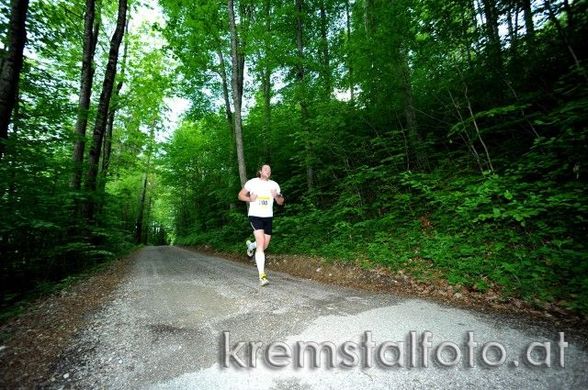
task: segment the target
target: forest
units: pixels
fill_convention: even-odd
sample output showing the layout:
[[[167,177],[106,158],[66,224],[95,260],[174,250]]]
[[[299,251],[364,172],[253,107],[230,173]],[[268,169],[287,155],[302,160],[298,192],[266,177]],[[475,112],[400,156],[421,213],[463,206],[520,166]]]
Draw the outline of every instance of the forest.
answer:
[[[588,5],[586,0],[150,0],[0,0],[0,307],[5,309],[66,279],[127,254],[139,245],[207,246],[226,253],[245,253],[244,241],[251,236],[244,203],[237,200],[237,192],[262,164],[269,164],[287,202],[275,210],[274,237],[269,253],[297,254],[364,268],[383,267],[425,281],[437,278],[468,290],[498,292],[504,301],[517,297],[541,308],[551,305],[588,316],[587,179],[588,72],[586,68]]]

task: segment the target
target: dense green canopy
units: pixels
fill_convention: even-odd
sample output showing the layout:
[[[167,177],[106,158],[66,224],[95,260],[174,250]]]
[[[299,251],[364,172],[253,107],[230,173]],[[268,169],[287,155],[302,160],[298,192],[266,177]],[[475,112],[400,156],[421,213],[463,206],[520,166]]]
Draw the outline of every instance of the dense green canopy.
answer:
[[[437,276],[468,289],[497,291],[505,297],[521,297],[539,304],[552,303],[588,314],[587,173],[588,72],[586,68],[587,2],[582,0],[446,1],[422,0],[234,0],[160,0],[158,5],[129,0],[128,24],[118,54],[112,98],[108,102],[113,136],[103,135],[97,188],[70,186],[70,178],[77,167],[72,158],[75,140],[87,141],[82,170],[87,181],[89,144],[96,141],[96,120],[108,74],[106,70],[122,0],[31,0],[27,17],[27,40],[17,97],[0,162],[0,256],[4,304],[46,280],[57,280],[120,253],[133,243],[208,245],[227,251],[241,251],[249,234],[245,205],[236,198],[241,186],[239,168],[251,178],[262,163],[269,163],[287,201],[276,212],[272,252],[320,255],[327,259],[402,270],[424,280]],[[90,108],[84,111],[78,107],[84,45],[84,19],[90,2],[96,6],[97,42]],[[9,54],[10,1],[0,1],[3,73]],[[75,136],[76,118],[87,113],[88,127],[85,137]],[[230,30],[230,8],[234,10],[235,31]],[[238,97],[242,97],[241,115],[234,110]]]

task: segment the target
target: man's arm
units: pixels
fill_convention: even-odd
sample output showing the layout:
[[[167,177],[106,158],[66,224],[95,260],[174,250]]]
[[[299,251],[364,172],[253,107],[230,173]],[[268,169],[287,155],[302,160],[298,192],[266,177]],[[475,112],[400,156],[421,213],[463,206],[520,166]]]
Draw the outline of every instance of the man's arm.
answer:
[[[283,195],[281,194],[277,194],[274,198],[277,204],[281,206],[284,204],[285,199]]]
[[[240,192],[238,194],[238,199],[245,202],[253,202],[256,198],[257,196],[254,194],[249,192],[246,188],[242,188]]]

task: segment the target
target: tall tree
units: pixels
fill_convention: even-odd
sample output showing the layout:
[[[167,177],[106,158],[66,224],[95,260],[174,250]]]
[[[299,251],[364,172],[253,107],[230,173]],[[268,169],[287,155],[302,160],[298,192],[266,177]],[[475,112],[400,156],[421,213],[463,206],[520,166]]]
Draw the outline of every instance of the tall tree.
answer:
[[[73,152],[73,170],[70,182],[70,187],[75,190],[81,189],[82,169],[84,155],[86,131],[91,98],[94,70],[94,57],[98,36],[100,24],[100,16],[96,17],[96,0],[86,0],[85,10],[83,48],[79,98],[78,103],[78,111],[76,120],[75,131],[76,137]],[[98,7],[98,14],[100,11],[100,7]]]
[[[242,125],[242,112],[243,76],[243,67],[244,55],[239,43],[239,37],[236,26],[234,0],[228,0],[229,27],[231,36],[232,75],[232,90],[234,113],[233,117],[238,167],[241,185],[243,186],[247,180],[245,160],[243,148]]]
[[[410,150],[409,156],[412,155],[414,162],[413,167],[419,170],[429,170],[429,164],[426,149],[423,144],[423,139],[418,124],[413,89],[412,71],[410,63],[409,54],[410,48],[413,44],[410,32],[413,21],[409,16],[411,3],[399,1],[396,3],[402,7],[401,11],[397,17],[399,20],[400,40],[395,46],[395,56],[397,59],[398,75],[403,97],[402,101],[408,133],[408,138]],[[410,169],[410,160],[407,165]]]
[[[230,61],[226,61],[227,55],[230,56],[230,49],[229,34],[227,34],[227,17],[221,3],[199,2],[184,0],[159,0],[167,18],[166,28],[164,32],[167,40],[182,63],[179,69],[187,80],[184,94],[192,97],[192,100],[200,100],[205,101],[209,98],[201,91],[214,92],[224,104],[224,110],[229,128],[232,134],[234,122],[231,105],[230,86],[231,82],[229,73]],[[218,80],[214,75],[219,76]]]
[[[487,40],[486,49],[487,62],[489,66],[489,70],[492,75],[493,80],[498,81],[505,77],[501,41],[499,29],[499,10],[495,1],[491,0],[482,0],[485,23],[486,39]],[[492,84],[495,86],[494,91],[496,95],[500,95],[502,82],[494,83]]]
[[[145,210],[148,186],[148,182],[151,166],[151,160],[153,152],[154,134],[155,125],[150,126],[150,132],[148,141],[147,154],[147,161],[144,174],[143,175],[143,181],[140,200],[138,212],[135,227],[135,243],[139,244],[143,242],[144,236],[143,231]]]
[[[11,0],[11,14],[8,28],[7,51],[7,57],[3,59],[0,74],[0,161],[5,153],[5,142],[8,137],[8,129],[14,107],[16,103],[18,86],[23,62],[23,53],[26,40],[26,21],[29,3],[29,0]]]
[[[112,143],[115,115],[120,106],[120,94],[125,78],[129,42],[128,41],[128,27],[129,17],[127,17],[126,28],[126,32],[124,46],[120,77],[117,77],[118,81],[111,100],[110,106],[104,139],[102,162],[100,171],[99,192],[105,191],[104,190],[106,183],[109,168],[112,150]]]
[[[526,36],[530,42],[534,41],[535,37],[535,28],[533,20],[533,12],[531,6],[531,0],[520,0],[524,16]]]
[[[118,59],[119,48],[123,37],[126,23],[127,9],[127,0],[119,0],[118,7],[118,14],[116,28],[111,40],[108,60],[101,94],[98,106],[97,114],[93,134],[92,144],[89,153],[89,167],[84,188],[93,195],[97,188],[97,177],[102,144],[108,117],[108,112],[114,84]],[[91,221],[94,219],[96,201],[95,197],[91,196],[86,203],[84,213],[86,218]]]

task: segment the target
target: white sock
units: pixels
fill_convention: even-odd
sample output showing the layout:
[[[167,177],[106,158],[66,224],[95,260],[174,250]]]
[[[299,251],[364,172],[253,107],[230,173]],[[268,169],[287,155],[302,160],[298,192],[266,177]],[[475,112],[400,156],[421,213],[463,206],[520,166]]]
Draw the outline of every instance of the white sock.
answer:
[[[255,253],[255,259],[257,268],[260,276],[264,273],[265,263],[265,254],[263,250],[257,250]]]

